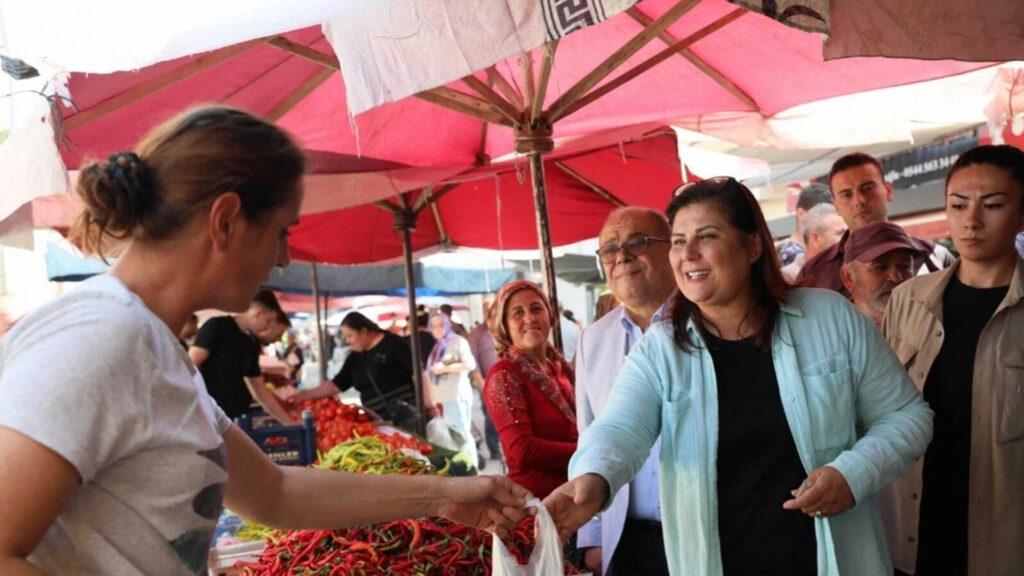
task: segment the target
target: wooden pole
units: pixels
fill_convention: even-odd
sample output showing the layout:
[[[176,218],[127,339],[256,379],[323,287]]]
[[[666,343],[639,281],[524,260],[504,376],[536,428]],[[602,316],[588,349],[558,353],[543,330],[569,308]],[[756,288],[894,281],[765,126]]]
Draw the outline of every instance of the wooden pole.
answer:
[[[316,323],[320,374],[321,379],[321,383],[326,382],[327,378],[327,366],[325,334],[326,328],[321,321],[321,311],[317,264],[313,262],[311,268],[313,297],[314,301],[314,310]]]
[[[415,393],[417,414],[416,431],[420,436],[425,436],[425,429],[422,382],[422,360],[423,354],[420,348],[419,331],[416,306],[415,282],[412,252],[411,233],[415,230],[418,213],[408,208],[394,213],[394,228],[402,232],[402,240],[409,315],[410,338],[413,372],[412,376]],[[407,207],[409,202],[403,202]]]
[[[664,13],[649,26],[617,50],[598,66],[561,95],[548,109],[548,121],[553,123],[565,115],[565,110],[588,92],[650,41],[670,26],[691,8],[698,4],[700,0],[682,0]]]
[[[546,182],[543,163],[543,154],[551,152],[553,148],[551,126],[545,122],[535,127],[524,127],[516,131],[516,151],[526,154],[529,162],[533,192],[541,263],[543,270],[545,287],[555,319],[551,328],[554,344],[559,350],[563,350],[559,318],[556,280],[547,202]]]
[[[544,273],[545,287],[555,319],[551,327],[554,345],[560,350],[564,352],[561,334],[555,271],[552,249],[552,244],[548,214],[546,183],[542,156],[539,151],[528,154],[533,190],[542,268]]]

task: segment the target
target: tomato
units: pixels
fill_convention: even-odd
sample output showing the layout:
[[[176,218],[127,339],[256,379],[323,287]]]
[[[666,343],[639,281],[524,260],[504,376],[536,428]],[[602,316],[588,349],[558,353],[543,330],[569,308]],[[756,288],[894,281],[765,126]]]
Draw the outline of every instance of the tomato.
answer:
[[[421,454],[428,455],[433,452],[433,446],[428,443],[420,443],[417,449]]]

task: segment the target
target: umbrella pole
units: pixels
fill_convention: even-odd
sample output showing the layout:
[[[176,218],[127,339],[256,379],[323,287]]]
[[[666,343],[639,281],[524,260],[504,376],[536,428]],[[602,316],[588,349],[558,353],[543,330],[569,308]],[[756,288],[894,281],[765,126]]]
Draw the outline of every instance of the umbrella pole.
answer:
[[[555,317],[551,327],[554,346],[563,351],[560,325],[555,272],[547,200],[546,181],[543,163],[543,154],[554,149],[551,137],[551,127],[542,123],[539,127],[523,127],[516,130],[516,151],[527,155],[530,169],[535,207],[541,265],[543,270],[545,287]]]
[[[325,329],[321,322],[321,316],[319,290],[317,264],[313,262],[311,268],[313,297],[314,301],[314,309],[316,324],[316,332],[318,345],[319,365],[321,383],[326,382],[327,364],[327,360],[325,356],[326,348],[324,337]]]
[[[408,323],[410,330],[410,345],[412,353],[413,381],[415,393],[417,413],[417,434],[425,435],[424,404],[422,385],[422,352],[420,348],[419,330],[416,306],[415,282],[412,252],[411,233],[415,230],[418,213],[409,208],[394,211],[394,229],[401,230],[409,315]]]

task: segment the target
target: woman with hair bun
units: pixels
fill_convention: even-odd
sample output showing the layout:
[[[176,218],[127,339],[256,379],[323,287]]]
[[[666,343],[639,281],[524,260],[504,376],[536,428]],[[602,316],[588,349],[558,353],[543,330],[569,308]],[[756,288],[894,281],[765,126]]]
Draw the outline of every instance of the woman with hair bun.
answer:
[[[118,256],[113,268],[24,317],[0,343],[0,574],[75,573],[126,574],[196,574],[204,571],[216,521],[224,504],[251,519],[274,527],[323,529],[437,514],[504,534],[519,518],[528,492],[504,478],[375,477],[276,465],[216,406],[176,336],[194,309],[244,311],[272,267],[289,263],[287,231],[297,221],[302,197],[303,154],[287,134],[270,124],[241,110],[214,106],[189,110],[152,131],[134,150],[82,168],[77,189],[85,208],[73,232],[86,252]]]

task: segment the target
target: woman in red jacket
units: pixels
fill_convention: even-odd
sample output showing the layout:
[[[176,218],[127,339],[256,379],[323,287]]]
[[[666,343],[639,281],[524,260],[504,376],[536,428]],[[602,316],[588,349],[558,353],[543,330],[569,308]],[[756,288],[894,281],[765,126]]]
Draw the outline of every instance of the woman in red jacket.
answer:
[[[568,462],[576,448],[578,435],[576,422],[573,369],[547,341],[554,317],[544,294],[536,284],[528,281],[517,281],[505,285],[496,296],[496,313],[490,327],[500,361],[492,367],[488,374],[485,387],[485,403],[493,419],[506,457],[510,478],[541,498],[566,481]]]

